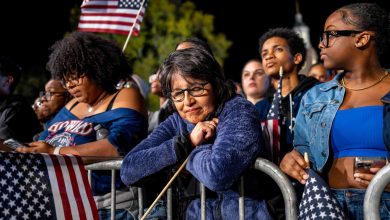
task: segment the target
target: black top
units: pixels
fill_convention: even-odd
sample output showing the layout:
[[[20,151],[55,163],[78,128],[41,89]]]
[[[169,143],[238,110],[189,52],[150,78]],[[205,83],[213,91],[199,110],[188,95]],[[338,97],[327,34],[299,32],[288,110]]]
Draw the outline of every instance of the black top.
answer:
[[[31,107],[22,96],[16,95],[8,95],[10,96],[0,97],[0,139],[6,140],[7,139],[12,138],[22,142],[31,142],[34,135],[41,131],[41,126],[38,120],[36,115]]]

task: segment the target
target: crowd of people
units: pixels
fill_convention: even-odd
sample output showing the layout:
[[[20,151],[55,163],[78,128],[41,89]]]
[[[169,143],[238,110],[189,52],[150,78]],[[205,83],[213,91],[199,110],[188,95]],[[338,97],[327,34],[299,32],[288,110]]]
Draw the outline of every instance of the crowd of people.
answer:
[[[223,70],[206,41],[191,37],[179,43],[149,79],[151,93],[158,96],[160,107],[155,113],[147,110],[144,93],[132,75],[131,65],[116,44],[91,33],[72,32],[52,46],[47,67],[52,77],[31,107],[20,95],[11,95],[20,78],[21,70],[16,63],[5,57],[0,58],[0,139],[4,141],[11,138],[26,143],[29,147],[19,147],[15,151],[28,153],[71,154],[81,156],[85,163],[94,163],[99,158],[124,158],[116,180],[116,219],[137,219],[138,205],[135,187],[146,188],[146,206],[149,206],[180,166],[186,166],[173,185],[174,204],[176,208],[175,219],[200,219],[200,193],[197,184],[202,183],[207,189],[206,212],[207,219],[239,219],[239,178],[244,178],[245,193],[245,219],[283,219],[285,211],[280,190],[262,173],[250,168],[257,157],[263,157],[274,163],[290,177],[299,202],[309,177],[308,167],[318,173],[330,187],[332,194],[348,219],[363,219],[363,203],[366,189],[380,167],[370,168],[364,171],[355,168],[356,159],[365,157],[388,158],[390,143],[390,78],[382,57],[388,48],[390,36],[389,14],[375,3],[355,3],[338,8],[327,18],[318,47],[320,51],[320,61],[310,67],[306,75],[298,74],[305,64],[306,50],[303,39],[292,29],[280,27],[271,29],[259,37],[259,58],[250,59],[244,64],[241,75],[242,91],[238,91],[233,81],[226,79]],[[111,183],[110,172],[93,171],[91,184],[100,219],[110,219]],[[390,219],[390,192],[384,191],[380,204],[380,218]],[[166,203],[162,198],[154,208],[148,219],[166,219]],[[2,142],[0,150],[10,150]],[[308,161],[303,157],[308,154]]]

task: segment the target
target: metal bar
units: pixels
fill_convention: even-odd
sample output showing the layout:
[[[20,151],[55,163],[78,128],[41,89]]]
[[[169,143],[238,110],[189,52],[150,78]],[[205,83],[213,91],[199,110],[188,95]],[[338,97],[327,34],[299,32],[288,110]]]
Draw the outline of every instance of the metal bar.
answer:
[[[296,220],[297,218],[297,205],[296,199],[295,192],[290,181],[286,175],[273,163],[267,160],[262,158],[257,158],[255,164],[255,168],[265,173],[271,177],[277,184],[279,188],[280,188],[283,195],[285,206],[285,211],[286,219],[289,220]]]
[[[142,216],[143,214],[143,204],[144,206],[143,199],[143,192],[142,188],[138,187],[137,190],[138,188],[138,197],[139,213],[139,218],[138,216],[139,220]]]
[[[167,218],[168,220],[172,220],[173,216],[172,215],[172,187],[169,187],[167,191]]]
[[[115,220],[116,201],[116,185],[115,187],[116,179],[116,170],[114,169],[112,169],[111,174],[111,220]]]
[[[122,160],[109,160],[111,161],[107,161],[90,164],[85,166],[86,170],[111,170],[115,169],[116,170],[120,170],[122,164]]]
[[[201,220],[206,220],[206,193],[205,186],[201,183],[199,183],[200,190],[201,196]]]
[[[379,220],[380,218],[379,208],[381,197],[382,194],[384,190],[388,183],[390,183],[390,164],[388,164],[381,169],[380,169],[371,181],[366,191],[364,199],[364,219],[367,220]]]
[[[240,177],[239,188],[239,220],[244,220],[245,218],[245,207],[244,198],[245,200],[244,193],[244,177],[242,176]]]

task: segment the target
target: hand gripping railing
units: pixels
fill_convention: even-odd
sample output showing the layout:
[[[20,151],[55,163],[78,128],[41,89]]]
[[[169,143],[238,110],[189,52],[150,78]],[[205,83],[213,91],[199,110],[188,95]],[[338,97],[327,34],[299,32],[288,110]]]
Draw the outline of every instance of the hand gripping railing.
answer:
[[[381,196],[384,190],[388,183],[390,183],[390,164],[387,164],[386,166],[379,170],[370,183],[366,191],[364,199],[364,219],[369,220],[378,220],[380,219],[379,210],[379,206],[381,198]]]
[[[297,204],[296,199],[295,192],[291,183],[287,176],[273,163],[265,159],[261,158],[257,158],[255,164],[255,168],[265,173],[271,177],[277,184],[279,188],[280,188],[284,199],[286,220],[296,220],[297,218]]]

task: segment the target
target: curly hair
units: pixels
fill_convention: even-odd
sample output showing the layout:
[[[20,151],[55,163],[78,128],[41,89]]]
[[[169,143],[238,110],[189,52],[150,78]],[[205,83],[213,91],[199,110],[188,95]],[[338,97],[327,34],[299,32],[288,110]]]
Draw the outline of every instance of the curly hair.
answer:
[[[222,70],[220,66],[213,56],[203,49],[193,48],[189,48],[172,52],[168,57],[161,65],[159,69],[161,87],[164,96],[169,97],[172,90],[172,81],[175,74],[179,74],[186,79],[195,79],[204,81],[210,83],[215,93],[216,97],[218,97],[218,103],[216,103],[216,107],[224,103],[235,95],[235,86],[230,80],[226,80]]]
[[[262,53],[261,52],[265,41],[273,37],[278,37],[282,38],[286,40],[292,55],[295,55],[299,53],[302,55],[302,60],[303,61],[298,64],[298,71],[301,69],[305,62],[306,58],[306,50],[305,45],[303,40],[298,34],[298,33],[288,28],[275,28],[269,30],[260,37],[259,42],[259,49],[260,57]]]
[[[346,24],[350,24],[356,26],[358,30],[363,30],[370,31],[374,32],[374,39],[376,43],[376,52],[379,58],[388,49],[390,34],[390,21],[388,13],[382,8],[378,5],[374,3],[354,3],[342,7],[335,11],[341,13],[342,21]]]
[[[116,91],[116,85],[120,80],[124,80],[131,75],[132,70],[128,63],[126,58],[122,53],[119,47],[112,42],[97,36],[96,34],[81,32],[73,32],[57,42],[51,47],[52,52],[49,57],[49,60],[47,64],[47,70],[51,72],[52,78],[64,81],[65,78],[77,78],[84,74],[95,84],[107,92],[112,93]]]

